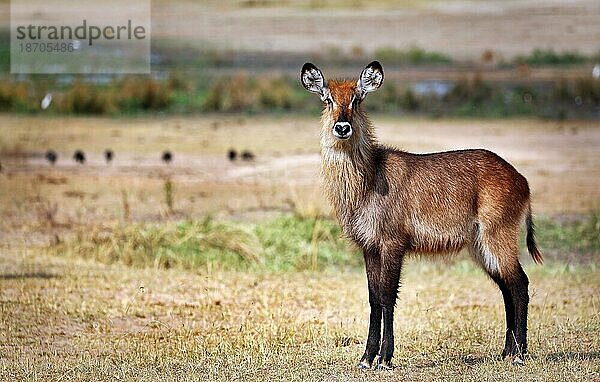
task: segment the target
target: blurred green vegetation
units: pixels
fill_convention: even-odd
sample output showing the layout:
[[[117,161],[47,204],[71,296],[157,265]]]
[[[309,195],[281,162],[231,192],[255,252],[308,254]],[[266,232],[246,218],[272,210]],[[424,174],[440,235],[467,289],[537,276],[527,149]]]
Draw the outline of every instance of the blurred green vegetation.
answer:
[[[411,65],[440,64],[449,64],[453,62],[451,58],[443,53],[427,51],[419,46],[412,46],[405,50],[401,50],[393,48],[380,48],[374,51],[374,55],[378,60],[392,64]]]
[[[32,77],[31,81],[19,81],[8,78],[0,81],[0,112],[94,115],[126,115],[152,113],[184,114],[208,112],[225,113],[276,113],[280,112],[317,113],[321,106],[319,101],[300,86],[298,80],[284,75],[248,75],[243,72],[211,78],[186,79],[178,72],[173,72],[163,79],[156,79],[145,76],[134,76],[116,77],[101,83],[90,83],[77,76],[70,84],[61,84],[49,79]],[[415,90],[414,84],[397,83],[390,79],[377,94],[370,96],[366,102],[368,110],[377,112],[414,114],[436,117],[450,116],[496,118],[515,116],[535,116],[553,119],[582,118],[597,118],[600,105],[600,79],[589,78],[559,79],[550,83],[508,83],[487,81],[478,74],[453,81],[447,81],[442,84],[446,90],[442,94]],[[46,110],[40,109],[40,101],[51,88],[53,95],[52,106]]]
[[[553,65],[570,65],[581,64],[587,61],[598,61],[600,58],[600,52],[593,56],[588,57],[577,52],[557,52],[552,49],[536,49],[528,55],[519,55],[513,61],[518,64],[527,64],[532,66]]]
[[[547,248],[558,251],[580,253],[591,253],[600,254],[600,209],[595,209],[586,216],[578,220],[567,223],[561,223],[555,220],[549,219],[539,219],[536,223],[536,234],[538,242]]]
[[[202,271],[219,270],[257,270],[273,272],[359,268],[363,266],[362,256],[357,248],[353,247],[342,236],[339,224],[328,218],[294,215],[284,215],[271,220],[252,224],[248,223],[218,222],[210,218],[199,221],[187,221],[152,225],[128,224],[79,231],[75,238],[51,246],[50,251],[55,254],[88,258],[107,263],[117,262],[137,267],[178,268]],[[600,212],[596,211],[576,221],[564,223],[548,218],[536,219],[538,244],[544,253],[575,253],[581,255],[580,262],[587,261],[600,253]],[[555,260],[559,256],[553,255],[546,260]]]
[[[297,76],[285,73],[296,72],[300,62],[312,60],[328,67],[339,68],[364,65],[366,54],[358,45],[346,51],[333,48],[322,54],[265,54],[235,51],[213,47],[191,48],[171,41],[153,40],[153,73],[149,75],[0,75],[0,112],[122,116],[158,113],[172,114],[215,113],[318,113],[321,104],[301,87]],[[389,79],[381,90],[366,101],[367,108],[376,112],[412,114],[434,117],[473,117],[496,118],[516,116],[535,116],[552,119],[600,118],[600,80],[590,76],[539,81],[524,78],[499,81],[484,78],[473,69],[474,73],[454,80],[432,81],[445,89],[441,92],[418,90],[424,81],[402,83]],[[431,67],[440,68],[465,65],[442,53],[429,51],[417,46],[412,46],[405,49],[381,48],[374,52],[375,57],[391,67]],[[586,65],[600,61],[600,54],[586,56],[573,52],[556,52],[552,50],[536,50],[531,53],[495,65],[517,68],[523,65]],[[0,31],[0,71],[8,73],[10,68],[8,31]],[[49,91],[53,94],[52,105],[46,110],[40,109],[40,102]]]

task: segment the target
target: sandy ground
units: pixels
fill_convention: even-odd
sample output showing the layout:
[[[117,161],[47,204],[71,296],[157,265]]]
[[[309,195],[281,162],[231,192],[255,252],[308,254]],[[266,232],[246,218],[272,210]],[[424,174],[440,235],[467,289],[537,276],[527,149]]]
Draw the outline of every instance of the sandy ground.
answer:
[[[379,47],[405,48],[414,44],[433,50],[446,53],[454,57],[479,59],[484,50],[490,49],[506,57],[529,52],[535,48],[553,48],[560,51],[575,50],[585,53],[597,53],[600,34],[600,4],[596,1],[431,1],[403,3],[385,2],[381,4],[364,2],[355,7],[314,7],[307,1],[295,6],[241,8],[182,3],[158,2],[153,5],[153,15],[159,15],[152,26],[155,36],[188,39],[222,48],[275,51],[303,51],[322,52],[336,49],[347,52],[357,47],[368,53]]]

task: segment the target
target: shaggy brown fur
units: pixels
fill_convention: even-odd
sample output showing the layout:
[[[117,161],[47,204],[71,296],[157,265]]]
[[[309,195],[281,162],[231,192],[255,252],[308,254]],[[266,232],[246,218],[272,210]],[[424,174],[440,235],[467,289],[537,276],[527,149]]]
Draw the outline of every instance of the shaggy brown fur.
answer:
[[[302,70],[302,79],[306,89],[320,94],[326,103],[321,120],[321,174],[326,194],[345,234],[364,250],[371,309],[369,332],[365,353],[358,366],[370,367],[378,355],[378,367],[390,367],[394,348],[393,315],[403,258],[407,253],[438,254],[453,253],[467,247],[472,256],[498,285],[504,297],[507,325],[505,348],[502,354],[520,362],[526,350],[527,310],[528,301],[527,278],[520,265],[518,239],[520,225],[525,217],[527,228],[527,246],[534,260],[541,264],[542,257],[535,244],[528,182],[514,167],[494,153],[484,150],[466,150],[424,154],[413,154],[377,144],[371,123],[360,105],[368,90],[364,90],[360,81],[333,81],[318,83],[321,72],[309,63]],[[332,127],[342,119],[351,123],[352,135],[345,140],[332,134]],[[379,84],[384,80],[381,66],[375,62],[367,66],[360,78],[368,85],[372,73],[381,70]],[[383,341],[381,341],[381,321],[383,317]]]

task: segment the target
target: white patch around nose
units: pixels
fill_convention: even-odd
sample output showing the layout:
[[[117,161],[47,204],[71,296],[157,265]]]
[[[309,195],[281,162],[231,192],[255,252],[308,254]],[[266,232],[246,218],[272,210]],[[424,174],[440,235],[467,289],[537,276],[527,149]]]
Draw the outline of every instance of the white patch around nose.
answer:
[[[337,122],[334,124],[333,131],[333,135],[338,138],[343,140],[347,139],[351,136],[353,132],[351,126],[352,125],[348,122]],[[340,135],[337,130],[338,129],[339,129],[343,131],[348,129],[348,133],[345,135]]]

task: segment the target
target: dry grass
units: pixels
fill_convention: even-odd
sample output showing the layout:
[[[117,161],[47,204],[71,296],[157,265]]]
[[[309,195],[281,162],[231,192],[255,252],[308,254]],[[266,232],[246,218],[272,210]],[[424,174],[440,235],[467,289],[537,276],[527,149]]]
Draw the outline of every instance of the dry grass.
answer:
[[[451,266],[413,261],[406,265],[396,319],[397,343],[395,361],[397,366],[392,372],[358,371],[353,368],[363,350],[368,310],[365,280],[362,272],[256,273],[218,272],[198,274],[150,269],[139,270],[120,265],[104,266],[97,263],[54,257],[14,248],[0,254],[0,380],[182,380],[402,380],[593,380],[600,377],[600,327],[598,314],[600,275],[597,267],[531,266],[526,268],[531,280],[530,337],[531,356],[525,367],[514,367],[497,359],[503,340],[503,310],[500,294],[487,278],[469,263],[460,261]]]

